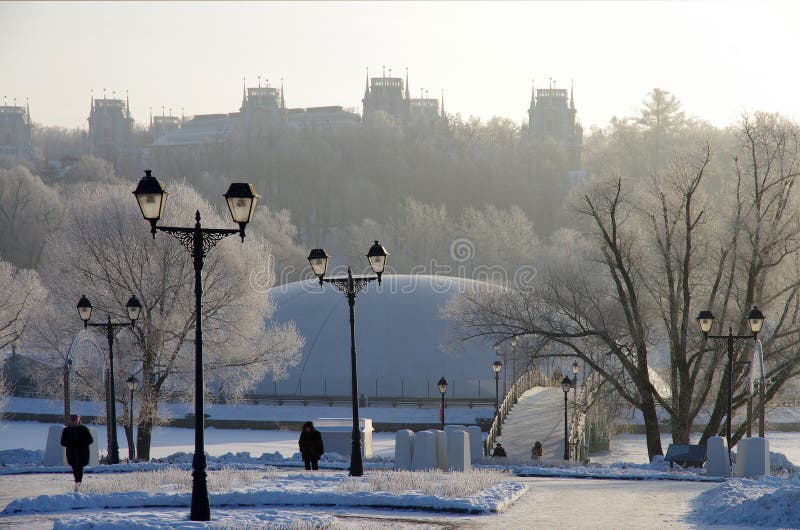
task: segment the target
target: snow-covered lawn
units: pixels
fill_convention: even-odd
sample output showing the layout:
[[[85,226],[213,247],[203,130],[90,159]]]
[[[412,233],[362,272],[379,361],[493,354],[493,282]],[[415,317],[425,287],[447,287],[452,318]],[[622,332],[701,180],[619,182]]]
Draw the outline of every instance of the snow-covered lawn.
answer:
[[[478,514],[502,511],[527,490],[523,483],[502,480],[502,474],[496,471],[478,470],[467,473],[369,471],[361,478],[348,477],[344,472],[278,472],[273,470],[256,476],[229,470],[222,473],[222,479],[210,479],[211,505],[216,507],[291,506],[339,506],[396,508]],[[125,509],[145,507],[161,508],[189,506],[191,483],[179,472],[163,470],[153,473],[134,473],[114,476],[112,480],[102,477],[95,486],[90,485],[97,477],[87,477],[83,492],[30,497],[13,500],[3,511],[2,515],[63,512],[79,509]]]

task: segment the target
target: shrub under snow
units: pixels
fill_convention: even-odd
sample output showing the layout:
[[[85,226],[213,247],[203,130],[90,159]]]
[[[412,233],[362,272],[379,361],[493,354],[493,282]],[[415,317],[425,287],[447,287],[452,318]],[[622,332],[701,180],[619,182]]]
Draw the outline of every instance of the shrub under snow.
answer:
[[[102,494],[137,491],[143,491],[148,493],[171,492],[189,492],[192,488],[192,477],[189,471],[175,467],[169,467],[161,470],[109,475],[97,475],[84,482],[81,488],[81,493],[97,493]],[[275,475],[275,470],[260,471],[236,469],[224,466],[221,470],[208,472],[208,488],[210,492],[229,491],[238,487],[249,486],[264,478],[269,478]]]
[[[468,497],[476,494],[503,481],[503,474],[499,470],[473,469],[468,471],[455,473],[446,473],[440,470],[414,471],[375,471],[367,472],[363,478],[348,477],[341,483],[341,490],[345,492],[355,492],[359,491],[374,492],[387,492],[397,494],[417,492],[427,495],[443,497]]]

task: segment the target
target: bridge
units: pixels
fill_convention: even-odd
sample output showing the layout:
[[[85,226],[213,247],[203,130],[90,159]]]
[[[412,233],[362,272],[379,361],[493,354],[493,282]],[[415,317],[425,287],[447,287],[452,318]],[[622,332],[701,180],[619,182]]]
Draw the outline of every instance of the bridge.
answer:
[[[559,384],[535,370],[521,375],[512,385],[496,415],[487,437],[485,449],[489,455],[496,442],[500,442],[511,460],[529,460],[535,442],[539,441],[543,447],[542,460],[562,460],[564,455],[564,392]],[[588,461],[589,442],[594,415],[590,413],[599,379],[591,375],[577,390],[571,390],[567,396],[569,459]]]

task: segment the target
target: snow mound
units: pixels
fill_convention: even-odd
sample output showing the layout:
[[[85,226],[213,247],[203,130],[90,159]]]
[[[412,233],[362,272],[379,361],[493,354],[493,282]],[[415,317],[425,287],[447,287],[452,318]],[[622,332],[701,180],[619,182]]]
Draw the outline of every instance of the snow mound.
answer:
[[[44,457],[44,450],[33,450],[18,448],[20,449],[13,449],[0,451],[0,467],[25,466],[31,466],[42,465]]]
[[[323,529],[331,527],[334,521],[331,516],[306,513],[259,509],[257,510],[214,510],[213,521],[206,523],[188,521],[185,510],[161,510],[114,514],[105,512],[74,516],[55,520],[54,530],[89,530],[165,529],[234,528],[285,529],[300,530]]]
[[[719,486],[701,494],[693,502],[694,512],[691,518],[693,522],[704,524],[721,524],[791,528],[800,528],[800,479],[795,475],[789,479],[770,477],[763,477],[757,480],[737,479],[730,480]]]

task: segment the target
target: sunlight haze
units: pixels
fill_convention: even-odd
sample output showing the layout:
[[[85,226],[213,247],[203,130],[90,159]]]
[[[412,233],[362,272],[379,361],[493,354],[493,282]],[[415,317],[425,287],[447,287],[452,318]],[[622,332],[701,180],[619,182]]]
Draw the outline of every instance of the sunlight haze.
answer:
[[[284,78],[288,107],[339,105],[360,109],[366,69],[378,76],[384,66],[396,76],[409,72],[412,97],[417,97],[422,89],[438,99],[444,89],[446,112],[489,119],[495,115],[522,122],[529,104],[532,78],[541,89],[553,81],[566,88],[573,78],[578,118],[586,128],[605,125],[612,116],[631,115],[649,90],[657,86],[677,94],[688,114],[702,117],[717,125],[728,125],[744,111],[765,110],[800,118],[795,66],[786,60],[786,51],[797,50],[800,40],[791,25],[800,15],[797,4],[756,2],[658,3],[455,3],[112,3],[0,3],[0,96],[23,105],[28,96],[34,121],[47,125],[86,127],[90,94],[128,95],[136,123],[146,124],[150,107],[155,115],[170,107],[174,116],[238,111],[244,75],[253,87],[260,75],[274,87]]]

